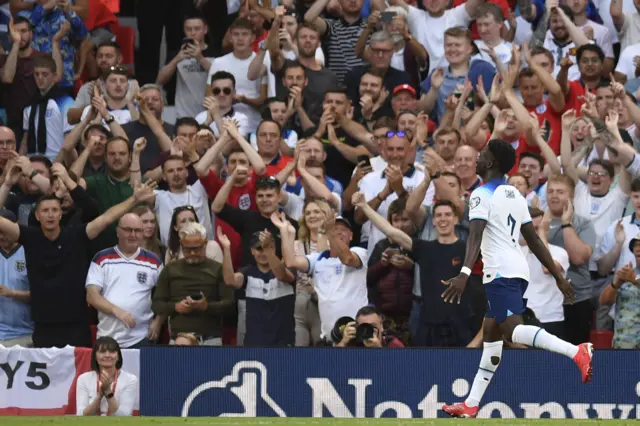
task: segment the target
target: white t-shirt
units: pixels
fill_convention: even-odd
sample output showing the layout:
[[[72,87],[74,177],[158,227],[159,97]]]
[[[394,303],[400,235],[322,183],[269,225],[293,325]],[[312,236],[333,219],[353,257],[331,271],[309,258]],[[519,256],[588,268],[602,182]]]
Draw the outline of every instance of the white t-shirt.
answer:
[[[208,70],[203,67],[197,59],[193,58],[184,59],[177,64],[177,75],[175,99],[176,114],[176,118],[187,117],[193,117],[204,109],[203,104],[205,90],[207,83]],[[205,58],[211,62],[214,58]]]
[[[230,118],[238,123],[238,130],[241,135],[245,136],[250,133],[249,128],[248,120],[247,116],[241,113],[234,109],[231,114],[223,117],[223,119]],[[195,120],[201,125],[205,123],[207,119],[208,111],[204,111],[195,116]],[[221,135],[214,120],[209,126],[216,136],[217,137]]]
[[[115,399],[117,400],[119,405],[118,409],[115,413],[109,414],[112,416],[132,416],[134,408],[138,398],[139,388],[138,380],[136,376],[120,369],[117,384],[113,390]],[[76,407],[78,416],[82,416],[84,411],[90,403],[98,397],[98,390],[97,386],[98,380],[98,374],[94,371],[89,371],[79,376],[76,385]],[[108,402],[106,398],[102,397],[100,405],[100,411],[102,416],[106,416],[108,411]]]
[[[236,82],[235,88],[237,93],[252,99],[260,97],[261,85],[267,85],[267,78],[265,76],[254,81],[251,81],[247,78],[249,66],[256,55],[254,51],[247,59],[238,59],[231,53],[214,59],[210,68],[208,78],[209,82],[212,75],[219,71],[227,71],[234,75]],[[243,113],[248,119],[249,133],[256,131],[257,127],[261,120],[260,111],[247,104],[242,103],[238,103],[233,106],[237,111]]]
[[[515,187],[507,184],[501,179],[496,179],[486,183],[472,192],[469,202],[469,220],[483,220],[487,222],[482,236],[481,249],[484,266],[483,271],[483,283],[488,283],[499,277],[508,278],[521,278],[529,282],[529,268],[526,259],[519,246],[520,230],[521,226],[531,222],[530,216],[526,200]]]
[[[384,171],[382,172],[372,172],[363,177],[359,183],[359,189],[363,194],[367,203],[374,198],[385,188],[387,181]],[[412,167],[403,178],[403,186],[406,191],[410,193],[424,180],[424,173]],[[387,237],[376,227],[371,225],[368,241],[368,253],[371,254],[377,242]],[[397,194],[394,192],[381,203],[377,211],[381,215],[386,218],[388,214],[388,209],[391,203],[398,198]],[[422,204],[426,206],[431,204],[426,197]]]
[[[554,38],[550,30],[547,30],[543,46],[545,48],[551,52],[554,58],[555,63],[553,75],[555,79],[560,71],[560,62],[569,52],[577,50],[574,41],[564,46],[559,46],[554,42]],[[571,55],[569,56],[573,64],[569,69],[568,74],[568,80],[572,81],[580,79],[581,74],[578,67],[575,55]]]
[[[444,32],[448,29],[454,27],[466,27],[471,23],[471,18],[467,13],[465,5],[463,4],[451,9],[447,10],[441,17],[433,17],[427,12],[412,6],[408,6],[408,22],[411,33],[425,48],[428,52],[430,65],[429,74],[437,68],[447,67],[448,63],[444,56]]]
[[[521,16],[517,16],[516,21],[517,22],[516,31],[514,39],[514,43],[520,46],[522,46],[525,42],[529,42],[533,36],[532,25]]]
[[[338,257],[329,258],[329,251],[311,254],[306,257],[309,263],[309,274],[312,278],[318,298],[318,305],[321,323],[321,331],[323,336],[329,336],[336,322],[340,317],[347,316],[354,318],[358,310],[369,304],[366,279],[367,273],[368,255],[365,249],[358,247],[353,247],[350,251],[359,257],[362,264],[361,268],[355,268],[342,264]]]
[[[502,42],[493,48],[499,60],[507,67],[512,55],[511,51],[512,47],[512,43],[506,41],[502,41]],[[490,63],[495,66],[496,65],[490,55],[482,49],[488,49],[485,43],[481,40],[476,40],[475,42],[479,52],[477,55],[474,55],[473,59],[480,59]]]
[[[288,193],[287,203],[283,206],[283,210],[286,215],[295,220],[298,221],[302,218],[304,214],[305,196],[304,192],[304,188],[302,188],[299,195],[292,193]],[[332,191],[332,197],[336,200],[338,205],[338,209],[334,209],[339,216],[341,213],[341,205],[342,201],[340,195]]]
[[[263,64],[266,68],[267,72],[268,90],[268,97],[276,97],[276,89],[277,85],[275,79],[275,74],[271,71],[271,67],[272,63],[270,54],[267,52],[264,59]],[[321,47],[317,47],[315,57],[318,62],[324,67],[325,61],[325,56],[323,51]],[[291,50],[283,50],[282,52],[285,59],[290,60],[296,60],[297,58],[296,52]]]
[[[114,117],[115,121],[122,125],[129,123],[132,119],[130,112],[128,108],[122,109],[113,109],[115,110],[108,109],[109,113]],[[88,106],[84,108],[81,118],[82,121],[88,115],[92,107],[93,106]],[[109,126],[103,118],[100,123],[107,129],[109,129]]]
[[[64,142],[64,138],[65,134],[72,130],[73,126],[69,124],[66,113],[68,108],[71,104],[60,106],[54,99],[49,99],[47,104],[46,113],[46,149],[44,153],[40,152],[30,152],[27,154],[43,154],[52,161],[54,161],[61,149]],[[26,106],[23,111],[23,129],[26,133],[29,129],[29,119],[31,110],[31,106]],[[40,113],[38,108],[35,115],[35,130],[37,133]]]
[[[598,246],[607,229],[611,223],[621,218],[625,208],[629,200],[629,196],[622,191],[618,185],[611,187],[608,193],[604,196],[600,197],[592,196],[586,183],[580,181],[575,185],[574,200],[574,210],[576,215],[589,219],[593,225],[596,233],[596,244],[594,248]],[[591,271],[597,270],[595,251],[592,255],[589,266]]]
[[[595,5],[599,12],[599,16],[602,18],[603,24],[609,31],[612,35],[612,43],[619,43],[618,33],[613,22],[610,12],[610,8],[611,0],[593,0],[594,5]],[[630,0],[629,3],[633,3]]]
[[[615,71],[626,75],[628,80],[635,79],[635,74],[636,67],[634,64],[634,59],[636,56],[640,56],[640,43],[636,43],[628,46],[627,48],[623,50],[618,61]]]
[[[524,246],[522,250],[527,260],[529,267],[531,280],[523,297],[527,299],[527,307],[531,308],[541,323],[559,322],[564,321],[564,312],[563,307],[564,297],[562,293],[559,289],[555,280],[551,274],[543,272],[543,266],[534,254],[530,251],[528,247]],[[564,276],[569,268],[569,259],[567,251],[559,246],[549,245],[548,248],[553,260],[561,265]]]
[[[627,47],[640,42],[640,14],[636,9],[632,12],[625,12],[624,17],[624,23],[620,32],[619,35],[621,47],[621,51],[624,51]]]
[[[298,141],[298,134],[293,130],[287,129],[283,132],[282,136],[285,142],[291,149],[295,149],[295,147]],[[256,133],[251,133],[250,138],[250,142],[252,147],[257,151],[258,151],[257,141],[257,137]]]
[[[606,58],[614,58],[613,46],[614,40],[613,42],[614,35],[606,26],[602,25],[590,20],[588,20],[586,24],[578,28],[583,30],[587,27],[591,27],[593,30],[594,39],[595,43],[602,49],[604,53]]]
[[[129,257],[124,256],[117,246],[100,251],[96,254],[91,262],[86,280],[86,287],[92,285],[100,287],[102,296],[112,304],[130,313],[136,321],[135,327],[129,328],[121,321],[114,316],[98,311],[98,324],[97,337],[109,336],[115,339],[121,347],[125,348],[135,345],[147,337],[153,314],[151,307],[151,294],[162,268],[162,261],[153,253],[140,248],[133,256]]]
[[[614,269],[617,270],[630,263],[635,264],[636,261],[633,252],[629,249],[629,245],[632,239],[637,238],[640,234],[640,225],[635,222],[636,216],[634,214],[623,217],[622,219],[622,223],[625,235],[625,240],[622,246],[622,250]],[[594,250],[594,257],[599,259],[613,249],[616,243],[615,240],[615,230],[618,220],[616,219],[609,225],[599,243]]]
[[[402,71],[405,71],[405,67],[404,58],[405,47],[404,47],[397,51],[394,51],[391,61],[391,67]]]
[[[167,245],[169,237],[171,219],[175,208],[182,206],[191,205],[195,210],[200,223],[204,226],[207,232],[207,238],[212,241],[214,238],[211,215],[209,208],[208,197],[205,190],[199,180],[192,185],[188,185],[185,191],[180,193],[175,193],[164,190],[156,190],[155,212],[160,232],[160,237],[162,244]]]

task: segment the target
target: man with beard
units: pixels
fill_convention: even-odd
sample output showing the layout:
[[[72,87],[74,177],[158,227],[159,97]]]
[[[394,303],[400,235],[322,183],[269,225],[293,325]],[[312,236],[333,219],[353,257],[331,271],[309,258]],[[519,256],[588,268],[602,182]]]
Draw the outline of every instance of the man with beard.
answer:
[[[325,19],[320,16],[327,6],[330,0],[318,0],[311,6],[304,16],[304,21],[314,26],[325,40],[328,67],[337,77],[340,84],[346,81],[345,77],[350,69],[364,64],[363,60],[356,56],[355,49],[351,48],[344,49],[355,45],[366,24],[361,18],[361,11],[364,0],[339,0],[342,13],[341,19]]]
[[[175,130],[174,126],[162,121],[162,114],[164,110],[165,102],[163,91],[161,87],[154,84],[148,84],[140,87],[140,97],[139,106],[140,116],[138,120],[132,121],[122,126],[132,147],[134,142],[140,138],[145,138],[147,142],[146,147],[141,156],[140,172],[143,174],[148,170],[154,167],[155,160],[162,151],[169,151],[171,148],[171,142],[167,135],[173,135]]]
[[[107,73],[104,82],[105,92],[101,92],[94,85],[94,93],[89,106],[85,107],[82,115],[81,120],[90,114],[92,108],[99,112],[101,116],[94,121],[100,122],[107,127],[115,120],[118,124],[123,125],[139,118],[139,114],[137,109],[132,100],[127,97],[127,92],[129,83],[127,70],[119,67],[112,67]]]
[[[152,309],[156,315],[168,317],[171,324],[171,344],[175,343],[174,339],[179,332],[193,334],[201,345],[210,346],[222,346],[222,336],[223,318],[234,311],[233,290],[224,284],[221,264],[206,257],[207,235],[204,226],[198,223],[189,223],[181,227],[179,234],[181,247],[184,257],[168,264],[160,273],[152,300]]]
[[[454,161],[457,149],[461,144],[461,135],[459,131],[451,127],[441,127],[433,134],[434,148],[436,152],[444,161],[448,168],[454,165]]]
[[[130,153],[129,144],[127,140],[121,137],[114,137],[106,141],[106,148],[105,146],[107,174],[96,174],[79,180],[78,184],[82,187],[86,189],[87,193],[97,201],[100,214],[105,212],[110,208],[122,202],[128,198],[133,194],[133,189],[130,183],[130,174],[129,170],[130,162]],[[115,230],[117,225],[113,224],[103,232],[96,240],[96,248],[103,249],[117,244],[117,238]]]
[[[201,183],[197,181],[192,185],[187,184],[188,173],[184,159],[180,156],[171,156],[163,163],[163,171],[164,179],[168,185],[168,190],[156,190],[155,200],[152,200],[150,204],[155,207],[155,212],[160,232],[160,239],[163,244],[167,245],[169,239],[171,219],[175,209],[182,206],[192,206],[201,224],[205,227],[207,238],[213,240],[214,236],[211,219],[211,214],[209,209],[207,193]]]
[[[543,46],[545,48],[552,53],[555,59],[555,66],[553,76],[557,78],[563,59],[568,56],[572,63],[576,63],[574,53],[576,48],[589,43],[589,40],[583,31],[578,28],[574,23],[574,17],[570,8],[565,5],[551,7],[549,21],[549,29],[546,33]],[[577,65],[572,65],[568,71],[568,78],[570,81],[580,79],[579,71]]]
[[[322,105],[325,91],[338,85],[337,76],[329,69],[322,66],[316,59],[316,52],[320,45],[320,35],[318,29],[311,25],[303,23],[299,25],[295,37],[295,42],[298,48],[297,66],[286,66],[288,62],[281,49],[278,40],[270,40],[269,47],[269,52],[271,59],[271,69],[275,75],[276,85],[276,92],[278,96],[298,96],[298,89],[292,89],[294,86],[302,90],[302,97],[298,101],[297,105],[303,105],[303,109],[313,123],[317,123],[322,114]],[[305,123],[298,110],[298,116],[301,126],[305,128]],[[275,16],[274,26],[278,23],[279,15]],[[286,71],[289,76],[284,76]]]
[[[104,91],[104,82],[107,75],[111,68],[121,66],[122,58],[120,46],[115,42],[107,42],[99,45],[96,51],[96,61],[100,74],[98,80],[87,82],[82,85],[77,94],[74,104],[69,108],[67,117],[70,124],[75,124],[79,122],[86,107],[91,105],[95,85],[98,84],[101,92]],[[129,81],[127,93],[128,99],[133,99],[138,91],[138,81],[133,79]]]
[[[22,112],[38,94],[38,89],[33,74],[35,57],[42,55],[31,47],[33,36],[31,25],[28,19],[17,15],[9,25],[10,34],[13,42],[9,55],[0,55],[0,65],[1,69],[0,78],[4,85],[3,92],[4,106],[6,110],[8,125],[20,140],[22,133]]]
[[[380,99],[383,93],[383,75],[372,69],[365,72],[361,77],[359,82],[358,99],[351,101],[354,106],[353,120],[369,128],[369,124],[374,122],[379,117],[387,115],[382,107],[386,102],[386,98]]]
[[[403,84],[411,84],[411,79],[408,73],[392,67],[391,63],[394,52],[394,44],[390,34],[384,31],[380,31],[373,34],[370,38],[368,52],[370,53],[368,61],[371,64],[352,68],[347,74],[345,78],[345,85],[349,91],[349,95],[353,105],[357,105],[360,100],[358,89],[363,74],[370,71],[383,77],[383,85],[386,90],[384,93],[384,107],[388,108],[388,102],[389,94],[393,92],[394,88]]]

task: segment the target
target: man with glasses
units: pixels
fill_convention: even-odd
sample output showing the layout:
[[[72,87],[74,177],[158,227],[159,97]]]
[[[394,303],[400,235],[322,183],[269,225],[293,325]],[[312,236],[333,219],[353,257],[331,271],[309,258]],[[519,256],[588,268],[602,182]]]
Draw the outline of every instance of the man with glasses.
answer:
[[[391,203],[400,197],[405,197],[424,180],[424,173],[416,169],[411,162],[410,141],[404,132],[392,132],[387,133],[386,148],[386,160],[388,164],[383,172],[372,172],[365,176],[359,183],[359,191],[363,193],[368,205],[384,217],[388,217],[388,209]],[[368,241],[368,252],[371,253],[376,244],[386,236],[376,227],[372,226]],[[356,208],[354,217],[357,223],[364,224],[367,219],[362,209]],[[425,198],[422,204],[426,206],[432,203]]]
[[[229,119],[235,122],[239,132],[243,137],[248,135],[250,132],[248,119],[246,115],[234,108],[234,104],[236,96],[236,80],[233,74],[226,71],[219,71],[211,76],[211,92],[213,96],[208,96],[204,98],[204,111],[195,116],[196,121],[202,125],[209,126],[216,136],[220,136],[224,120]]]
[[[154,320],[151,308],[151,296],[162,268],[162,262],[155,254],[140,247],[143,236],[143,223],[139,216],[129,212],[121,218],[117,228],[118,244],[114,247],[103,250],[96,254],[91,262],[86,280],[87,303],[98,310],[98,326],[97,337],[109,336],[115,339],[122,348],[138,348],[152,341],[157,340],[164,318],[158,315]]]
[[[233,312],[234,308],[233,290],[223,283],[222,264],[206,257],[207,236],[205,228],[199,223],[187,223],[179,231],[180,244],[184,257],[169,263],[160,274],[153,298],[152,308],[156,315],[169,317],[172,345],[178,333],[189,333],[194,335],[200,344],[208,346],[222,346],[223,317]]]

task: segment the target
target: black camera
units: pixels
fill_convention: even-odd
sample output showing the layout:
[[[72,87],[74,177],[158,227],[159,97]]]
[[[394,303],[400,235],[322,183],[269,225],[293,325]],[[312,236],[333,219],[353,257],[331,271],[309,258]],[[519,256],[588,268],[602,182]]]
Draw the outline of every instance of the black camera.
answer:
[[[373,337],[375,333],[375,329],[373,325],[367,323],[363,323],[356,326],[356,333],[354,338],[350,341],[348,346],[355,347],[365,346],[363,342]],[[355,321],[355,319],[346,316],[338,319],[335,324],[331,332],[331,340],[336,344],[342,341],[344,334],[344,330],[348,324]]]

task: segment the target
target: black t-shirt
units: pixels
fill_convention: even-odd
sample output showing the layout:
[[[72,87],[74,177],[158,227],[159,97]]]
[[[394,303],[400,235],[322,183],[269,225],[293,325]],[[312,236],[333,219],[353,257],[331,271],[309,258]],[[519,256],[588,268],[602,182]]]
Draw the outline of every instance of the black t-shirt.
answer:
[[[356,165],[348,160],[333,146],[329,142],[327,133],[322,138],[322,142],[324,143],[326,155],[325,165],[326,175],[338,180],[342,184],[343,188],[347,188]],[[352,138],[340,128],[335,129],[338,139],[349,146],[356,147],[360,146],[359,142]]]
[[[249,265],[238,271],[244,275],[243,288],[246,294],[246,333],[244,346],[259,346],[263,347],[276,346],[292,346],[295,342],[295,325],[294,321],[295,289],[293,285],[279,281],[274,275],[272,271],[262,273],[256,265]]]
[[[29,221],[29,216],[34,208],[37,200],[41,195],[25,194],[21,192],[11,192],[8,196],[5,206],[8,210],[12,211],[16,216],[20,225],[28,225]]]
[[[44,324],[81,323],[87,321],[87,306],[85,292],[85,282],[90,259],[88,257],[90,242],[86,232],[86,225],[75,225],[62,228],[57,239],[52,241],[46,238],[40,228],[20,226],[20,232],[19,243],[24,246],[31,297],[31,312],[34,322]]]
[[[466,247],[466,242],[459,240],[452,244],[441,244],[437,240],[429,241],[413,238],[413,249],[409,256],[418,264],[420,271],[421,294],[423,298],[421,320],[421,324],[443,324],[450,323],[453,318],[461,319],[474,316],[467,291],[463,293],[461,303],[445,303],[441,296],[447,287],[440,281],[452,279],[459,274],[464,262]]]
[[[145,124],[143,124],[139,121],[132,121],[122,126],[129,140],[131,149],[135,141],[135,140],[142,137],[146,138],[147,142],[146,148],[141,154],[140,159],[141,173],[143,174],[154,166],[156,159],[162,151],[161,150],[157,138],[150,128]],[[166,123],[163,123],[164,132],[170,137],[172,137],[175,131],[174,126]]]
[[[335,74],[326,68],[316,71],[305,67],[305,71],[308,82],[307,86],[303,89],[304,110],[312,121],[317,124],[323,112],[323,103],[326,90],[338,87],[338,80]],[[284,66],[281,70],[275,73],[276,87],[276,93],[278,97],[288,97],[288,90],[284,88],[282,81]],[[286,60],[285,65],[293,61]]]

